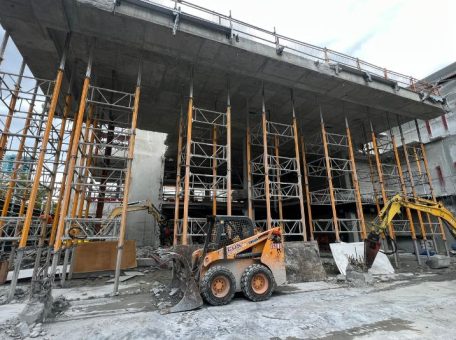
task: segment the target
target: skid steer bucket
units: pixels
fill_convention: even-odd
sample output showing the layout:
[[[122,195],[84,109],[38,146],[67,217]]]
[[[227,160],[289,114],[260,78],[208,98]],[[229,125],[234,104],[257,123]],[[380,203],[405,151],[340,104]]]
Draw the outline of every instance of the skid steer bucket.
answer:
[[[185,257],[175,252],[168,252],[161,258],[165,260],[173,262],[173,274],[171,284],[171,288],[177,288],[181,290],[183,294],[182,299],[175,305],[167,309],[161,311],[162,314],[181,312],[196,309],[203,305],[203,301],[200,294],[198,286],[193,276],[189,263]]]

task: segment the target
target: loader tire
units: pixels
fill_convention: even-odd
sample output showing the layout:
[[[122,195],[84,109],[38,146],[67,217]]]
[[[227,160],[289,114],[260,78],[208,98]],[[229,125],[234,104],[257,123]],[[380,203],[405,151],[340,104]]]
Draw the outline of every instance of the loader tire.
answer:
[[[241,278],[241,289],[245,296],[245,297],[254,302],[263,301],[269,299],[272,293],[275,288],[275,282],[274,277],[272,273],[266,266],[259,264],[253,264],[246,268]]]
[[[204,275],[201,281],[200,287],[202,296],[205,301],[210,304],[216,306],[228,304],[234,296],[236,291],[236,283],[235,278],[233,274],[230,270],[225,267],[217,265],[210,268]]]

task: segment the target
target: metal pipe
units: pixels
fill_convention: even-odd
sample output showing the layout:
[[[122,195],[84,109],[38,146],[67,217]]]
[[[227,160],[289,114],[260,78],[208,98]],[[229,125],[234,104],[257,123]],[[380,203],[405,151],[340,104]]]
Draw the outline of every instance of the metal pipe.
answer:
[[[314,241],[314,232],[312,215],[311,204],[310,189],[308,177],[307,161],[306,159],[305,146],[304,137],[302,133],[300,137],[301,141],[301,148],[303,167],[304,183],[306,195],[306,203],[308,218],[309,222],[310,236],[311,241]]]
[[[86,205],[85,214],[86,219],[90,208],[90,196],[86,196],[88,189],[86,185],[90,174],[89,170],[92,164],[93,158],[94,145],[95,137],[95,132],[97,128],[98,123],[95,118],[92,122],[93,127],[90,134],[89,143],[89,149],[84,170],[82,186],[84,187],[81,194],[80,203],[77,215],[79,219],[83,216],[84,205]]]
[[[14,273],[11,281],[10,292],[8,298],[10,301],[14,296],[16,286],[22,259],[22,254],[26,245],[34,211],[34,208],[38,192],[45,157],[55,111],[58,103],[63,78],[67,52],[68,51],[71,37],[69,32],[66,37],[64,50],[57,73],[53,92],[48,114],[48,118],[46,124],[41,145],[41,150],[38,157],[37,165],[35,171],[35,175],[30,195],[26,214],[20,240],[17,251],[18,253],[15,264]]]
[[[279,218],[279,221],[280,219],[279,225],[282,229],[284,228],[283,221],[284,217],[283,216],[283,206],[281,188],[281,173],[280,168],[279,147],[279,138],[278,136],[274,136],[274,146],[276,169],[275,175],[276,179],[278,200]]]
[[[2,160],[5,152],[9,134],[9,130],[11,126],[12,121],[20,91],[21,85],[26,64],[24,59],[21,65],[19,74],[16,82],[14,91],[13,91],[8,109],[8,113],[5,120],[2,133],[0,136],[0,161]]]
[[[23,133],[21,137],[15,159],[14,168],[10,176],[10,180],[8,184],[8,188],[4,196],[4,200],[1,217],[7,216],[12,196],[16,185],[16,181],[18,173],[20,168],[27,136],[27,132],[30,127],[34,109],[36,97],[39,86],[36,84],[29,106],[23,129]],[[4,222],[0,220],[0,235],[3,228]]]
[[[52,282],[55,275],[58,260],[60,256],[60,252],[62,244],[62,238],[65,228],[65,219],[67,215],[70,202],[71,191],[71,187],[73,180],[76,161],[78,150],[78,143],[81,133],[84,114],[86,108],[88,91],[90,85],[93,56],[94,42],[92,42],[89,55],[85,78],[83,84],[77,116],[76,124],[74,128],[74,134],[73,139],[69,153],[69,157],[68,168],[62,200],[62,208],[61,206],[59,217],[56,234],[54,245],[54,254],[52,262],[51,275],[51,280]]]
[[[64,259],[62,267],[61,279],[60,281],[61,287],[64,287],[67,273],[67,268],[70,252],[70,248],[67,247],[65,250],[64,257]]]
[[[184,199],[183,214],[182,229],[181,244],[187,245],[188,241],[188,220],[189,198],[190,194],[189,190],[190,182],[190,164],[191,156],[192,134],[193,112],[193,69],[190,82],[190,90],[188,103],[187,118],[187,128],[186,132],[187,136],[186,145],[185,174],[184,181]]]
[[[293,90],[291,93],[292,117],[292,123],[294,144],[296,164],[297,175],[298,185],[298,192],[300,212],[302,229],[303,237],[303,241],[307,243],[307,233],[305,220],[304,203],[303,195],[302,178],[301,170],[300,165],[299,142],[298,137],[298,132],[296,115],[294,101]]]
[[[381,192],[382,200],[385,205],[388,200],[384,184],[384,180],[382,167],[382,163],[380,159],[380,154],[378,148],[377,139],[371,122],[370,121],[371,133],[371,138],[376,162],[377,172],[378,175]],[[392,225],[392,223],[391,222],[388,226],[388,231],[390,236],[394,239],[395,239],[395,234],[394,229]]]
[[[142,59],[140,62],[137,83],[135,93],[134,102],[134,106],[132,114],[131,131],[128,154],[127,167],[125,178],[125,186],[122,207],[122,211],[120,229],[117,250],[117,255],[114,286],[114,294],[118,294],[118,290],[122,257],[125,239],[127,222],[128,200],[131,178],[131,171],[134,153],[135,142],[137,121],[141,88]]]
[[[407,192],[405,182],[403,176],[402,167],[398,152],[397,146],[395,140],[394,135],[390,131],[394,155],[401,186],[402,194],[407,198]],[[417,243],[416,238],[416,233],[412,215],[410,209],[406,207],[406,212],[407,218],[409,222],[413,243],[415,250],[416,257],[419,264],[421,263],[419,255]],[[383,203],[386,204],[386,201]]]
[[[269,168],[268,159],[268,150],[267,125],[265,105],[264,86],[263,84],[262,93],[262,125],[263,147],[263,160],[265,183],[264,185],[265,189],[266,211],[267,229],[271,229],[272,225],[271,224],[271,215],[270,192]]]
[[[381,210],[379,200],[379,196],[375,183],[375,173],[372,162],[371,155],[371,151],[369,147],[369,144],[367,135],[364,124],[362,124],[363,136],[364,136],[365,144],[366,157],[367,157],[369,169],[369,173],[375,200],[376,210],[377,208],[377,214],[379,214]]]
[[[250,129],[248,112],[247,111],[246,122],[247,126],[246,127],[246,141],[247,175],[247,192],[248,200],[247,198],[248,204],[248,217],[252,220],[254,219],[253,210],[252,187],[252,176],[251,153],[251,134]]]
[[[75,114],[72,125],[68,147],[63,174],[61,186],[59,193],[55,210],[54,218],[52,226],[50,235],[49,244],[51,247],[54,243],[56,238],[56,232],[59,222],[60,217],[61,205],[65,191],[66,185],[66,180],[68,173],[68,169],[71,157],[71,150],[73,143],[76,131],[75,127],[75,123],[78,119],[79,110]],[[71,105],[68,108],[69,111],[71,109]]]
[[[178,138],[178,145],[176,167],[177,167],[176,172],[175,200],[174,223],[173,245],[176,246],[178,243],[178,226],[180,203],[180,191],[181,173],[182,151],[183,129],[184,128],[183,124],[183,108],[181,103],[180,113],[179,117]]]
[[[400,121],[398,116],[396,115],[399,130],[400,134],[402,147],[403,149],[404,157],[406,161],[406,166],[410,181],[410,185],[412,192],[413,197],[417,197],[413,175],[411,166],[409,158],[408,149],[403,132]],[[426,232],[424,226],[422,215],[420,211],[417,211],[417,214],[421,232],[424,241],[425,240],[426,242],[427,237]],[[394,138],[393,135],[392,138]]]
[[[47,234],[48,215],[49,217],[50,215],[52,205],[52,201],[59,163],[63,142],[65,132],[66,122],[70,108],[71,102],[71,97],[68,93],[65,99],[65,103],[63,115],[61,120],[61,124],[60,129],[58,133],[58,140],[57,144],[54,164],[49,185],[50,189],[48,194],[41,224],[40,236],[38,246],[37,253],[35,257],[35,261],[34,268],[32,276],[32,281],[37,279],[38,270],[41,262],[41,257],[43,248]],[[70,82],[71,85],[71,79]]]
[[[44,113],[47,107],[48,99],[46,99],[42,109],[42,111],[36,124],[38,127],[37,135],[41,135],[42,133],[45,121],[45,115]],[[20,217],[24,216],[25,212],[26,205],[28,198],[29,192],[25,191],[22,196],[21,201],[20,209],[18,215]],[[11,270],[13,266],[14,262],[15,249],[17,248],[17,242],[15,242],[12,247],[9,259],[9,269]],[[31,159],[36,159],[37,151],[38,153],[39,139],[35,137],[35,141],[31,153]],[[30,181],[32,177],[33,173],[33,167],[31,166],[28,170],[26,177],[26,181]],[[17,226],[14,237],[19,237],[21,230]]]
[[[362,204],[359,183],[357,174],[355,157],[353,147],[351,136],[351,132],[349,126],[347,117],[345,119],[346,126],[347,142],[349,151],[349,155],[351,167],[352,181],[355,193],[357,214],[359,220],[361,224],[361,234],[363,239],[366,239],[367,236]]]
[[[79,168],[77,182],[75,187],[75,191],[71,213],[71,218],[75,218],[77,214],[79,206],[82,200],[81,209],[84,202],[84,199],[82,195],[82,190],[85,190],[85,187],[81,185],[83,181],[83,177],[84,173],[80,169],[85,168],[84,170],[88,170],[86,167],[86,163],[88,159],[87,154],[87,144],[89,141],[89,137],[90,127],[92,123],[92,119],[94,110],[94,104],[89,104],[88,114],[85,123],[84,133],[82,141],[83,143],[81,150],[81,157],[79,161]]]
[[[438,246],[435,238],[435,234],[433,229],[432,226],[432,219],[430,214],[426,212],[425,216],[426,215],[427,222],[429,226],[431,236],[435,250],[438,252]],[[413,147],[413,153],[420,179],[423,175],[421,164],[421,161],[418,155],[416,147]],[[424,183],[421,184],[424,186]]]
[[[419,128],[418,122],[416,119],[414,120],[416,129],[420,144],[420,147],[423,159],[423,162],[428,183],[433,201],[437,203],[437,201],[433,187],[432,180],[427,159],[427,156],[424,144],[422,140]],[[444,227],[441,219],[440,216],[438,219],[439,227],[442,237],[441,235],[446,251],[448,257],[449,255],[449,251]]]
[[[215,124],[212,129],[212,196],[212,214],[215,216],[217,213],[217,187],[216,189],[217,183],[217,130]]]
[[[9,32],[5,30],[3,37],[2,42],[0,46],[0,67],[4,59],[4,53],[6,49],[7,44],[10,36],[9,37]]]
[[[327,139],[326,131],[322,113],[320,108],[321,127],[322,139],[324,150],[327,177],[329,188],[331,206],[333,219],[334,229],[336,238],[336,242],[340,242],[339,227],[336,206],[331,168],[331,164]]]
[[[230,84],[228,80],[227,103],[226,122],[227,144],[227,216],[232,214],[232,177],[231,142],[231,111],[230,88]]]

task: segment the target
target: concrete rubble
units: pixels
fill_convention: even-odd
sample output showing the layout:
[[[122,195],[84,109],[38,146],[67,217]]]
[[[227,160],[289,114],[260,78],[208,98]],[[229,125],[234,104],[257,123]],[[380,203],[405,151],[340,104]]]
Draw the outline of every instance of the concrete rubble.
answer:
[[[456,281],[455,264],[450,262],[449,267],[437,269],[417,266],[404,268],[394,274],[374,275],[362,272],[350,265],[346,269],[346,275],[329,271],[322,279],[304,283],[289,283],[279,289],[268,302],[250,303],[240,293],[228,306],[212,307],[204,306],[197,310],[175,314],[163,315],[159,313],[177,303],[182,296],[181,290],[169,288],[171,273],[170,268],[160,268],[160,264],[152,268],[142,267],[122,273],[132,278],[121,283],[119,296],[112,296],[112,284],[106,282],[106,274],[101,274],[97,277],[80,278],[69,281],[64,289],[56,287],[48,294],[30,299],[26,281],[20,284],[15,302],[0,306],[0,339],[49,339],[60,338],[73,339],[92,338],[96,339],[151,338],[161,339],[198,337],[205,339],[216,337],[230,339],[239,336],[256,337],[265,336],[283,338],[288,336],[297,338],[362,335],[375,339],[383,336],[396,337],[432,334],[433,327],[445,327],[445,318],[436,325],[426,321],[420,327],[409,317],[418,303],[432,315],[446,309],[455,302],[451,287]],[[339,301],[329,309],[316,301]],[[320,274],[321,260],[318,266],[313,259],[310,265]],[[0,296],[5,296],[8,286],[0,286]],[[248,320],[240,316],[241,311],[250,315]],[[416,299],[422,289],[427,292],[420,299]],[[380,304],[383,300],[388,301],[386,305]],[[260,321],[261,327],[253,326]],[[325,327],[321,327],[320,322],[325,322]],[[450,334],[444,331],[442,337]],[[219,327],[221,320],[224,327]]]

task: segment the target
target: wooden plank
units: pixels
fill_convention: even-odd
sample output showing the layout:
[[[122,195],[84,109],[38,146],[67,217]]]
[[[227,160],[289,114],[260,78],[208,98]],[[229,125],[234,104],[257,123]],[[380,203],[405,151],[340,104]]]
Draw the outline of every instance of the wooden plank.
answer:
[[[74,266],[73,273],[87,273],[91,272],[115,270],[117,251],[117,241],[101,241],[99,242],[92,242],[84,243],[76,247],[75,252]],[[134,239],[125,241],[121,264],[121,269],[137,268],[136,257],[136,245]]]

